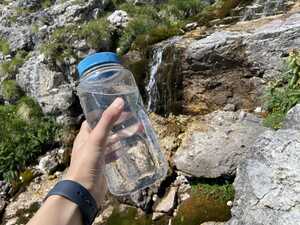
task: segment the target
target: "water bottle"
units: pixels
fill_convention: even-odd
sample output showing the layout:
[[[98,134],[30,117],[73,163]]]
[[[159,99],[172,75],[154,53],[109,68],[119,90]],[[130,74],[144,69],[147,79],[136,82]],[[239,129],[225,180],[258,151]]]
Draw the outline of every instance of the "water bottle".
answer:
[[[95,127],[105,109],[118,97],[121,97],[125,103],[124,109],[119,119],[114,125],[108,138],[106,150],[105,163],[105,175],[108,187],[111,193],[118,196],[127,195],[149,186],[166,176],[168,165],[160,149],[157,138],[146,113],[143,104],[139,91],[132,73],[121,65],[119,58],[115,53],[106,52],[92,54],[88,56],[79,63],[77,68],[79,73],[80,81],[77,90],[81,105],[88,123],[91,128]]]

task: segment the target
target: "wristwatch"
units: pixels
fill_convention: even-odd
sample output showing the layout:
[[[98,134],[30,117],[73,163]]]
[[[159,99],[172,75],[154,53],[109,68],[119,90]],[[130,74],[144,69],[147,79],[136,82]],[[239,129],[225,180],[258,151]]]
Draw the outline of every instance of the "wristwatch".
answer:
[[[62,180],[55,185],[46,196],[45,201],[49,196],[56,195],[62,196],[64,197],[78,205],[82,215],[84,225],[92,225],[93,222],[99,210],[98,210],[96,202],[92,195],[91,195],[87,189],[80,184],[74,181],[68,180]]]

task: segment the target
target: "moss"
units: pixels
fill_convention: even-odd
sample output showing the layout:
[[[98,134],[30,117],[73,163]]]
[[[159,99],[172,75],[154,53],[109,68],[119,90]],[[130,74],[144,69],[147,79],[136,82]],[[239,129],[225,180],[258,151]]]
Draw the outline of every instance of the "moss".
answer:
[[[2,94],[5,100],[12,101],[16,101],[21,98],[24,94],[24,93],[21,88],[20,88],[15,80],[4,80],[1,87],[2,91]]]
[[[1,51],[3,55],[8,55],[10,52],[10,47],[8,41],[4,39],[0,38],[0,53]]]
[[[7,75],[11,77],[15,75],[18,71],[19,67],[21,67],[27,58],[27,52],[20,50],[22,51],[17,52],[17,53],[13,58],[11,61],[6,61],[1,64],[0,65],[0,75]]]

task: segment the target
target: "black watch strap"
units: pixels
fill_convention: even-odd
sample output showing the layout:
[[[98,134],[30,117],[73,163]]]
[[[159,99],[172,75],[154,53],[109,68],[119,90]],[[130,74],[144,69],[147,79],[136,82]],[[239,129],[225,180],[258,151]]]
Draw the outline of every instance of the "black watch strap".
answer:
[[[55,195],[63,196],[78,205],[82,215],[84,225],[91,225],[93,222],[98,212],[97,205],[95,200],[88,190],[78,183],[70,180],[63,180],[59,182],[58,182],[51,191],[47,194],[46,199],[50,196]]]

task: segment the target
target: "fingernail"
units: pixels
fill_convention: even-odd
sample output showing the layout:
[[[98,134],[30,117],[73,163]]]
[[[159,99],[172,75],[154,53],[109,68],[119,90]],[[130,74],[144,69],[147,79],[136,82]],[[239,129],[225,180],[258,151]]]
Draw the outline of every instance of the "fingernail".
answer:
[[[119,98],[116,98],[112,104],[112,106],[118,108],[118,109],[122,109],[124,105],[124,100],[122,98],[118,97]]]

